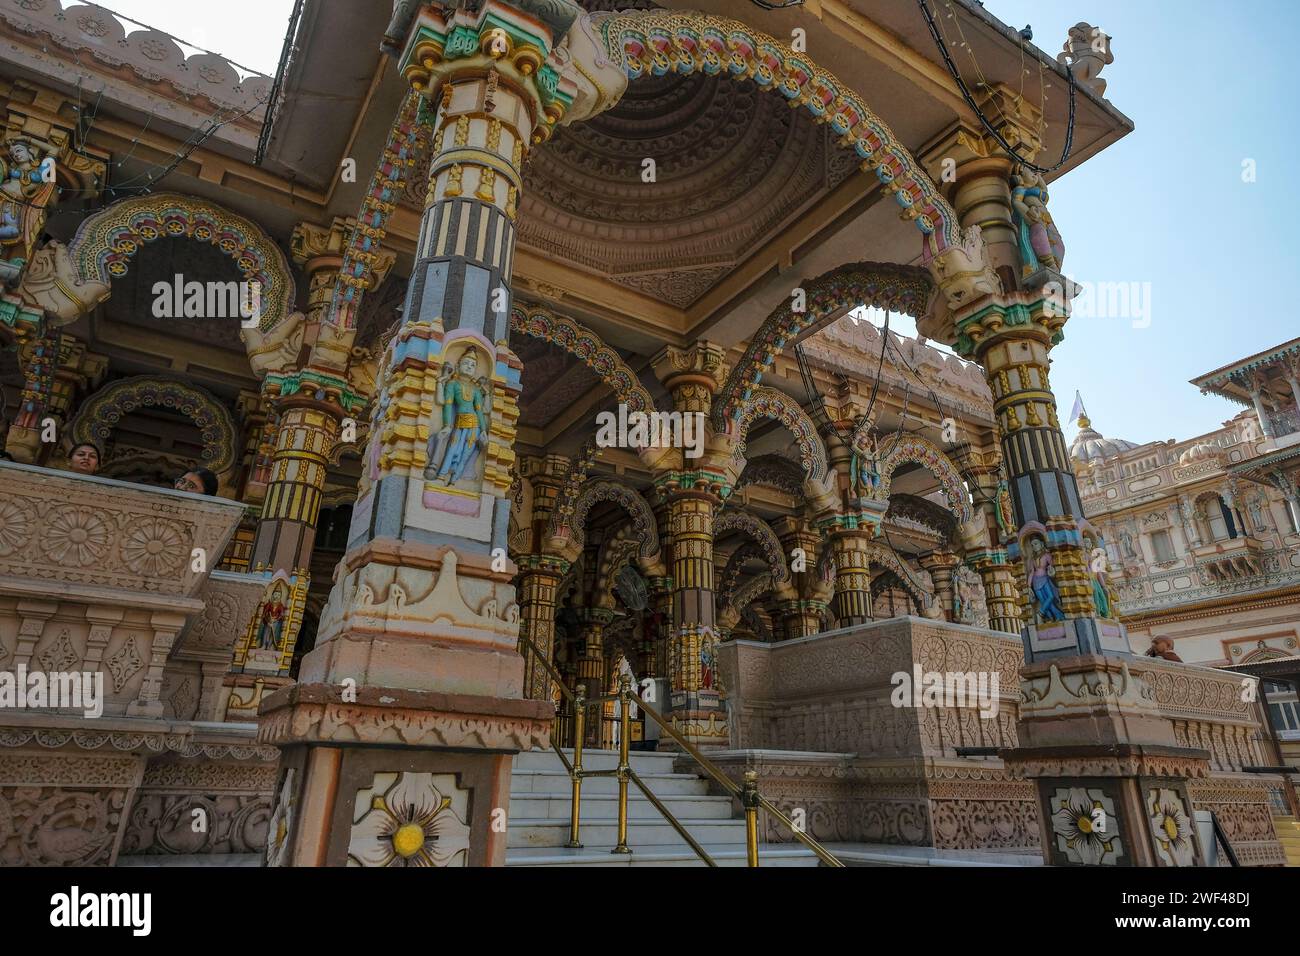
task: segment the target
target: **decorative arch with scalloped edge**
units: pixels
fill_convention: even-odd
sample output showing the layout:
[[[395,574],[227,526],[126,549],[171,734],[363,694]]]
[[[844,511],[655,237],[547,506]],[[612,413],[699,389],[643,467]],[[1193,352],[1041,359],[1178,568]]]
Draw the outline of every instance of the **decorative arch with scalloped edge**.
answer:
[[[540,307],[516,305],[511,309],[511,330],[519,333],[550,342],[581,361],[612,389],[619,401],[626,405],[629,411],[655,412],[655,407],[652,398],[635,373],[614,350],[605,345],[597,334],[574,320]]]
[[[259,328],[266,332],[293,310],[296,299],[295,286],[287,259],[272,239],[257,224],[211,202],[177,194],[155,193],[119,201],[84,219],[69,246],[69,255],[82,277],[108,283],[127,274],[130,262],[144,245],[166,237],[186,238],[212,244],[232,260],[246,281],[259,283],[261,317]]]
[[[777,389],[762,386],[753,392],[742,408],[740,416],[733,420],[737,454],[742,455],[750,426],[760,418],[770,418],[785,426],[795,437],[800,462],[806,479],[819,481],[825,478],[828,467],[825,446],[813,422],[796,401]]]
[[[713,536],[715,541],[728,532],[739,532],[747,535],[759,545],[770,568],[773,581],[779,583],[788,582],[790,574],[781,544],[776,534],[766,522],[754,515],[737,509],[724,509],[715,517],[713,525]]]
[[[567,519],[563,518],[566,509],[556,508],[553,512],[554,520],[549,530],[550,537],[565,537],[580,550],[585,540],[585,529],[587,517],[592,507],[600,501],[612,502],[623,508],[631,518],[635,541],[639,542],[638,554],[644,558],[652,558],[659,554],[659,534],[653,511],[644,497],[633,489],[608,479],[585,482],[576,496],[571,514]]]
[[[803,107],[816,121],[828,123],[844,147],[853,150],[863,170],[875,173],[886,194],[892,194],[901,208],[901,217],[914,223],[936,253],[960,242],[960,226],[955,211],[898,138],[855,91],[802,53],[740,21],[701,13],[664,10],[632,10],[591,17],[601,32],[610,61],[621,64],[629,79],[670,73],[706,75],[753,81],[761,90],[780,93],[794,107]]]
[[[972,513],[967,491],[959,473],[952,461],[931,441],[916,435],[898,435],[882,441],[885,447],[877,465],[881,481],[872,498],[888,501],[893,474],[900,465],[907,463],[919,464],[937,478],[947,499],[949,509],[960,522],[971,521]]]
[[[763,374],[786,344],[814,326],[823,324],[861,305],[907,314],[920,319],[927,311],[935,287],[926,269],[895,264],[857,263],[840,267],[797,286],[804,291],[804,311],[795,311],[793,295],[787,298],[767,318],[751,339],[744,354],[732,370],[715,399],[713,417],[715,429],[726,430],[728,421],[737,418],[761,381]]]

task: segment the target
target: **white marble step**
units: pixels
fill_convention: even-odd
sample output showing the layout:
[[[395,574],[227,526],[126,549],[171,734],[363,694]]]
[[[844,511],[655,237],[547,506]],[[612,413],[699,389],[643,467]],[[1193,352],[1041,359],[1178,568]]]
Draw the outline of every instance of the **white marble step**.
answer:
[[[513,793],[524,794],[528,793],[566,795],[571,794],[572,782],[568,772],[557,770],[553,771],[517,771],[512,775],[511,788]],[[706,795],[709,791],[708,782],[689,774],[666,774],[644,773],[638,770],[638,775],[655,794],[662,799],[667,796],[686,795]],[[617,780],[612,777],[585,778],[582,783],[582,794],[610,795],[617,792]]]
[[[673,764],[680,755],[674,753],[644,752],[634,752],[629,753],[629,764],[639,773],[673,773]],[[513,765],[514,772],[536,770],[556,771],[565,769],[563,764],[552,749],[522,752],[516,755]],[[615,751],[601,750],[583,750],[583,767],[587,770],[613,769],[617,767],[619,754]],[[565,756],[572,764],[573,758],[573,749],[564,749]]]
[[[507,848],[540,847],[562,848],[569,838],[569,819],[525,818],[511,814],[507,835]],[[681,823],[698,843],[739,846],[743,848],[745,839],[745,825],[742,819],[680,819]],[[687,847],[686,843],[670,824],[661,819],[657,820],[639,820],[629,823],[627,844],[634,847]],[[617,823],[613,819],[582,822],[581,838],[584,845],[613,847],[617,841]]]
[[[524,792],[511,794],[510,816],[529,819],[570,819],[571,798],[566,794],[537,794]],[[677,819],[731,819],[733,814],[731,797],[722,796],[661,796],[655,793]],[[590,794],[586,789],[586,780],[581,803],[581,821],[616,819],[618,810],[617,794]],[[630,820],[663,820],[662,814],[633,785],[629,792],[628,811]]]
[[[587,845],[580,849],[542,847],[507,849],[506,867],[592,866],[601,867],[624,866],[706,866],[688,846],[683,845],[680,849],[668,847],[635,847],[633,854],[613,854],[610,847]],[[817,866],[819,862],[812,852],[800,847],[761,845],[760,850],[760,868]],[[748,865],[744,846],[705,844],[704,848],[719,866],[742,867]]]

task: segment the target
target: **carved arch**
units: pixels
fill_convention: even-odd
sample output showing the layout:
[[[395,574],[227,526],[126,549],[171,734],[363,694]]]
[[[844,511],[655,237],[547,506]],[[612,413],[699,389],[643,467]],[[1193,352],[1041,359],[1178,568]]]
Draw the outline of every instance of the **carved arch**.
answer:
[[[515,305],[510,312],[511,330],[552,343],[580,360],[611,388],[620,402],[626,405],[629,411],[655,412],[655,406],[649,392],[644,388],[636,374],[615,351],[607,346],[596,333],[575,321],[540,307]]]
[[[736,491],[750,484],[762,484],[796,497],[802,494],[803,473],[793,462],[779,454],[767,454],[748,460],[735,486]]]
[[[208,392],[197,386],[171,379],[142,375],[115,381],[100,389],[83,402],[71,426],[72,442],[92,441],[104,449],[116,426],[129,413],[143,407],[163,407],[186,416],[200,429],[204,444],[202,458],[204,466],[220,476],[235,465],[238,432],[229,410]]]
[[[869,562],[882,567],[894,574],[917,603],[917,607],[923,610],[929,606],[934,599],[934,595],[918,585],[915,580],[916,573],[905,564],[892,549],[877,545],[869,548]]]
[[[145,244],[167,237],[182,237],[212,244],[231,259],[247,282],[259,282],[262,316],[258,327],[265,332],[291,313],[296,299],[295,286],[287,259],[275,242],[255,223],[216,204],[197,198],[169,193],[155,193],[119,201],[83,220],[67,250],[73,263],[83,279],[107,283],[126,274],[131,260]]]
[[[720,390],[714,404],[713,420],[716,430],[725,431],[729,421],[739,417],[759,384],[763,374],[786,344],[814,326],[823,324],[858,306],[871,306],[920,318],[926,315],[934,289],[933,281],[925,268],[866,262],[846,265],[800,284],[805,293],[804,311],[795,312],[793,298],[787,298],[768,317],[756,332]]]
[[[957,541],[958,525],[957,518],[948,510],[927,499],[914,495],[903,493],[896,493],[889,496],[889,507],[885,519],[902,518],[914,521],[932,530],[950,542]]]
[[[888,500],[892,476],[898,467],[905,463],[919,464],[937,478],[947,499],[949,509],[961,523],[971,520],[972,512],[965,486],[957,469],[950,459],[932,441],[916,435],[900,435],[888,440],[885,452],[877,463],[880,479],[880,483],[873,496],[881,500]]]
[[[713,533],[715,540],[728,532],[739,532],[747,535],[757,542],[771,570],[771,576],[774,583],[783,584],[789,581],[790,575],[782,547],[775,533],[767,523],[753,514],[735,509],[724,509],[714,520]]]
[[[585,540],[585,528],[588,515],[594,505],[602,501],[612,502],[623,508],[631,519],[635,540],[639,542],[638,555],[645,560],[655,559],[659,554],[659,534],[653,511],[644,497],[632,488],[607,479],[584,482],[575,498],[571,512],[558,507],[553,511],[550,529],[550,550],[563,552],[573,560],[582,550]]]
[[[753,578],[732,592],[724,603],[724,608],[730,608],[738,618],[740,613],[750,604],[773,589],[774,584],[770,573],[764,573]]]
[[[906,596],[912,613],[919,616],[922,608],[915,593],[915,588],[909,585],[907,581],[891,569],[886,569],[877,575],[872,581],[870,588],[873,614],[879,606],[878,602],[886,591],[895,589],[902,590]]]
[[[826,448],[812,420],[796,401],[781,391],[768,387],[760,387],[753,391],[742,407],[740,415],[732,420],[733,437],[736,442],[736,456],[742,458],[749,429],[758,418],[768,418],[778,421],[794,435],[801,465],[807,480],[820,482],[825,479],[828,469]]]
[[[888,127],[850,87],[780,41],[740,21],[701,13],[661,10],[629,10],[605,16],[592,15],[589,22],[598,29],[608,58],[621,67],[629,79],[670,73],[716,75],[752,81],[763,91],[780,93],[793,107],[803,106],[817,122],[826,122],[846,147],[854,150],[863,170],[874,171],[886,194],[892,194],[902,209],[902,218],[911,220],[939,251],[960,242],[960,225],[954,211],[919,164]],[[585,29],[582,20],[574,29]]]

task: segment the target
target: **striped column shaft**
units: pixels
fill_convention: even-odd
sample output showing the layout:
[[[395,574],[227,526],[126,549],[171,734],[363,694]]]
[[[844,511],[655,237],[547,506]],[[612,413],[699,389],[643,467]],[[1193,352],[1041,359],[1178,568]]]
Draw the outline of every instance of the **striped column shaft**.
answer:
[[[520,652],[525,658],[524,696],[532,699],[551,700],[552,678],[538,656],[542,654],[547,662],[553,661],[555,633],[556,591],[564,573],[557,568],[547,566],[527,567],[521,575],[519,593],[521,634],[531,641],[537,652],[521,641]]]
[[[308,568],[328,466],[328,456],[338,437],[340,419],[337,409],[306,398],[298,399],[291,397],[281,403],[270,479],[253,547],[252,567],[294,571]]]
[[[426,205],[421,222],[416,259],[408,292],[406,319],[424,321],[442,318],[446,332],[469,327],[494,343],[507,338],[516,213],[521,186],[520,170],[532,124],[524,98],[515,90],[479,76],[445,83],[437,111]]]
[[[871,539],[863,532],[838,532],[832,539],[832,552],[836,569],[835,587],[833,606],[840,627],[866,623],[872,621],[870,560],[869,547]]]

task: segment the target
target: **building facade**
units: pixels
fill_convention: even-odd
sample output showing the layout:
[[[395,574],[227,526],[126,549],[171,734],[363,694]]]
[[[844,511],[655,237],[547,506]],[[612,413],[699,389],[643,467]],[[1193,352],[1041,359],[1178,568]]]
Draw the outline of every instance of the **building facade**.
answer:
[[[1054,59],[967,0],[919,9],[882,0],[770,11],[733,0],[688,7],[637,0],[300,3],[276,76],[261,76],[96,7],[47,0],[0,9],[6,178],[0,189],[5,453],[0,469],[0,667],[24,688],[0,713],[0,863],[109,865],[208,854],[257,855],[269,865],[520,865],[561,862],[592,802],[587,854],[656,845],[667,824],[611,827],[602,782],[626,792],[636,766],[622,757],[577,800],[579,772],[537,769],[547,747],[632,745],[683,788],[710,776],[727,814],[760,806],[762,839],[920,847],[1066,865],[1202,865],[1221,847],[1251,866],[1284,862],[1277,826],[1294,789],[1260,717],[1255,677],[1142,657],[1121,616],[1121,581],[1091,567],[1095,552],[1128,553],[1085,508],[1096,492],[1076,477],[1048,376],[1073,296],[1040,162],[1067,154],[1053,181],[1133,129],[1104,93],[1109,38],[1080,22]],[[896,676],[967,675],[985,691],[975,697],[899,700]],[[972,111],[933,40],[956,30],[984,75]],[[1214,582],[1269,560],[1255,537],[1210,563]],[[926,343],[861,321],[863,308],[912,317]],[[75,675],[104,688],[92,707],[49,690]],[[740,820],[688,820],[722,853]],[[578,781],[563,796],[538,798],[546,773]],[[1209,509],[1200,542],[1218,541]]]

